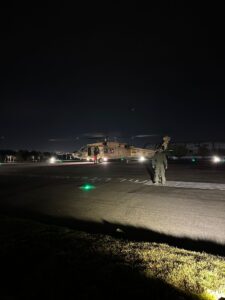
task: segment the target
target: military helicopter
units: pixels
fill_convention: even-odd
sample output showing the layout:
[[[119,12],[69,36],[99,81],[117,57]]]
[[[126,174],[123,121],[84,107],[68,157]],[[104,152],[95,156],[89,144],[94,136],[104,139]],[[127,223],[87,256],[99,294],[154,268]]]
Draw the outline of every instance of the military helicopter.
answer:
[[[82,147],[81,147],[79,151],[73,153],[73,157],[79,159],[83,161],[94,161],[94,156],[97,155],[97,161],[100,163],[109,161],[114,160],[125,160],[127,163],[131,160],[137,160],[143,162],[148,159],[151,159],[154,155],[157,149],[152,149],[142,148],[136,147],[127,143],[124,143],[116,141],[110,141],[109,136],[99,135],[93,135],[88,138],[102,140],[94,143],[90,143]],[[171,138],[167,136],[163,136],[163,142],[158,146],[165,150],[167,149],[170,139]],[[145,138],[150,137],[156,135],[136,135],[131,138]]]

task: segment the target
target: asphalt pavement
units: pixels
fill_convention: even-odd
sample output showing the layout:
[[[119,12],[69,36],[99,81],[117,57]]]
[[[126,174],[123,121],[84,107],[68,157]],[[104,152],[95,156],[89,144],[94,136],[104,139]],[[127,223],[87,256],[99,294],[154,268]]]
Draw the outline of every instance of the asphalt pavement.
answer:
[[[0,207],[3,212],[26,215],[31,217],[35,214],[57,218],[67,218],[101,224],[116,224],[118,230],[127,226],[144,229],[153,232],[174,237],[213,242],[225,245],[225,168],[220,166],[205,166],[190,164],[170,164],[167,173],[167,184],[163,186],[153,186],[152,181],[152,171],[149,164],[132,163],[128,164],[122,163],[105,163],[96,165],[83,163],[35,164],[0,164]],[[92,188],[86,190],[82,187],[88,183]]]

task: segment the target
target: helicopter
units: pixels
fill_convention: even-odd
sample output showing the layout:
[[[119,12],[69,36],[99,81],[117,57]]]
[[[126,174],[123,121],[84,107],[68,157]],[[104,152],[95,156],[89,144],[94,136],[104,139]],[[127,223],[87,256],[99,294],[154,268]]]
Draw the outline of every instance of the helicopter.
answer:
[[[138,160],[139,162],[143,162],[147,160],[152,158],[157,150],[158,149],[151,149],[136,147],[127,143],[124,143],[116,141],[110,141],[108,136],[97,135],[95,136],[89,137],[93,139],[98,139],[103,138],[103,140],[94,143],[90,143],[83,146],[78,151],[73,153],[73,157],[81,160],[82,161],[95,161],[95,154],[97,157],[97,162],[101,163],[113,160],[119,160],[123,161],[124,159],[127,163],[131,160]],[[163,148],[161,149],[166,150],[170,141],[170,136],[164,136],[163,141],[158,148]],[[144,138],[155,135],[137,135],[131,138],[137,137],[138,138]]]

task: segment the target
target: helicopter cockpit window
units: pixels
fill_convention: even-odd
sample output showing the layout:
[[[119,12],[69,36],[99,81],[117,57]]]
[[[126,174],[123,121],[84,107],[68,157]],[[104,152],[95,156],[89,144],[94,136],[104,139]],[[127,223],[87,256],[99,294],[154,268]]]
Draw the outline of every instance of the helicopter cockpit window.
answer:
[[[91,156],[92,155],[91,151],[92,153],[91,148],[92,147],[88,147],[88,156]]]

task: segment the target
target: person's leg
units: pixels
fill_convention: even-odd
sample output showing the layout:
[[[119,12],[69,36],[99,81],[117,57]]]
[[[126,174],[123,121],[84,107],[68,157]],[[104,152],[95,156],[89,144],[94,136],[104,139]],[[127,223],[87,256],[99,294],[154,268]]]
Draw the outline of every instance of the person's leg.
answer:
[[[158,166],[156,166],[155,171],[154,183],[157,184],[159,183],[159,170]]]
[[[164,166],[161,167],[161,172],[162,184],[164,185],[166,183],[165,170]]]

